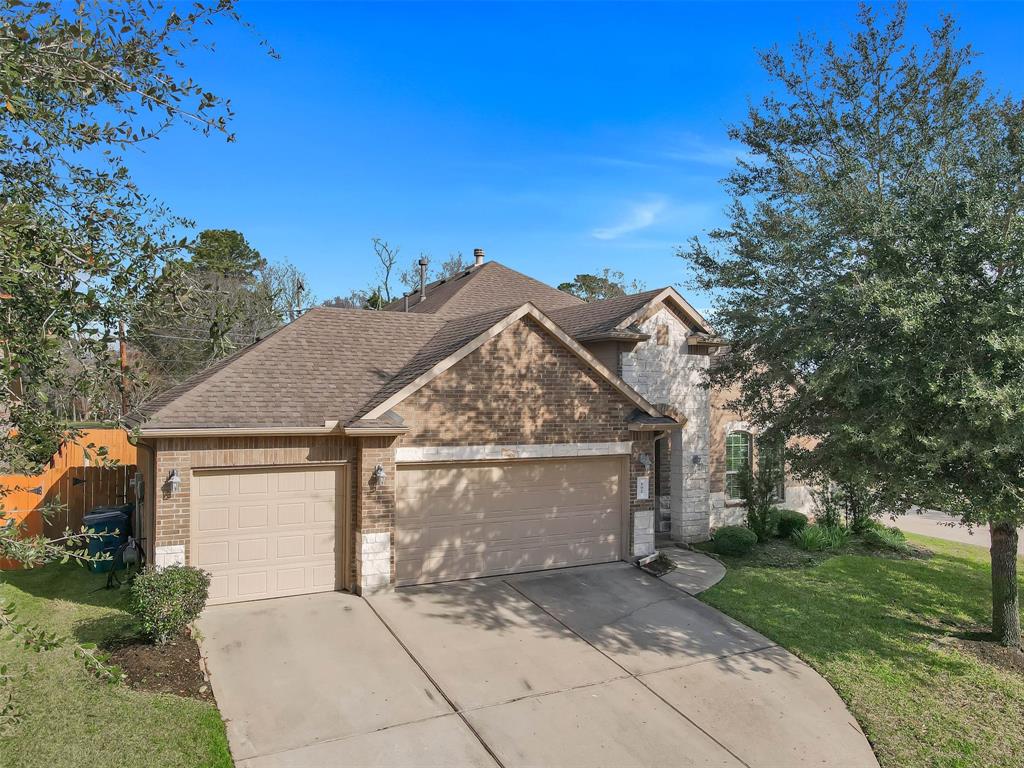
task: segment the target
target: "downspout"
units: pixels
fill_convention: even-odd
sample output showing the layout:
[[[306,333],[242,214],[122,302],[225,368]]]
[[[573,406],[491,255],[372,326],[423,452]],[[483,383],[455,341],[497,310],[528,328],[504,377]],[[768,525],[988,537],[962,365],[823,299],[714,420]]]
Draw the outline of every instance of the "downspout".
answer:
[[[143,497],[142,510],[139,509],[138,499],[136,497],[136,518],[134,531],[136,540],[144,547],[147,563],[155,564],[155,542],[145,536],[146,530],[147,513],[152,509],[152,518],[155,524],[156,480],[156,457],[154,447],[140,440],[135,443],[137,451],[143,449],[148,453],[149,459],[146,466],[147,471],[143,472]],[[141,464],[137,464],[137,472],[139,471]]]

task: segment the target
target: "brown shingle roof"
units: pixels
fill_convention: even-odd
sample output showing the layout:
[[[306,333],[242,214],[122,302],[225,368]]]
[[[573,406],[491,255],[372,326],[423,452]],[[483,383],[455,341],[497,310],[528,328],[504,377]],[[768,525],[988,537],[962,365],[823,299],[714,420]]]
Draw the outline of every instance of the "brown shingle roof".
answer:
[[[257,343],[221,361],[150,402],[129,416],[128,422],[144,423],[147,429],[294,427],[322,427],[326,421],[347,421],[390,380],[445,326],[445,320],[437,316],[317,307]]]
[[[529,302],[548,315],[558,309],[585,304],[581,300],[494,261],[488,261],[478,267],[473,267],[445,281],[437,281],[427,286],[426,299],[420,302],[418,291],[409,296],[409,313],[422,314],[434,314],[449,318],[463,317],[482,314],[498,308],[521,305]],[[388,312],[404,312],[404,299],[399,299],[383,307]]]
[[[561,309],[550,313],[551,318],[568,333],[579,340],[588,340],[616,330],[621,322],[640,309],[664,289],[657,289],[641,293],[623,296]]]

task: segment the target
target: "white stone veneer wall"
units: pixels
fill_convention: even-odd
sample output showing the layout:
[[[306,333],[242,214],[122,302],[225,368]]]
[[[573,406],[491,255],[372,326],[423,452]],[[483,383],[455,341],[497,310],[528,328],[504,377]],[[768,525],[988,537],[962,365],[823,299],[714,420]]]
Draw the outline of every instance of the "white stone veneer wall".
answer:
[[[684,429],[671,432],[671,533],[674,540],[687,542],[704,540],[708,537],[710,517],[709,498],[709,426],[710,412],[708,392],[701,384],[709,362],[709,357],[687,354],[687,341],[690,331],[682,321],[668,309],[662,309],[639,325],[642,331],[650,335],[651,339],[638,345],[631,351],[620,354],[622,378],[652,403],[672,405],[688,417]],[[668,345],[659,347],[657,331],[659,325],[668,325]]]
[[[367,595],[389,590],[390,586],[391,552],[390,533],[385,532],[361,533],[357,538],[356,545],[356,556],[359,561],[360,566],[358,570],[360,582],[359,586],[360,594]]]

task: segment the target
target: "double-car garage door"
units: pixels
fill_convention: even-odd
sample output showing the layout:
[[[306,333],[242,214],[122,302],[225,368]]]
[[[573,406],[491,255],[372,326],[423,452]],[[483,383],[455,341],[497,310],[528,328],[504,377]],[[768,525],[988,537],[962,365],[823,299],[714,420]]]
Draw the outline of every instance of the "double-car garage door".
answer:
[[[624,463],[622,456],[453,464],[400,465],[396,480],[396,528],[394,548],[397,586],[620,560],[626,488],[623,481]],[[212,574],[210,604],[217,604],[341,589],[342,557],[337,542],[344,540],[343,467],[268,468],[197,471],[193,479],[192,563]]]
[[[625,489],[621,481],[623,457],[411,466],[400,467],[398,474],[395,557],[398,586],[619,560]]]

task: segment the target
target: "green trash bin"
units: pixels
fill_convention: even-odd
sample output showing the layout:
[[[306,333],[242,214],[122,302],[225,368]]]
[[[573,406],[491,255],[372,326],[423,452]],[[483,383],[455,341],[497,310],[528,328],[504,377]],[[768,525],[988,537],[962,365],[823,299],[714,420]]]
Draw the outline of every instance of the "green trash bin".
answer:
[[[89,556],[106,553],[113,557],[120,546],[126,542],[130,533],[130,514],[122,508],[98,508],[83,517],[83,525],[88,531],[101,535],[88,538],[87,545]],[[94,572],[108,572],[114,568],[124,568],[123,562],[117,563],[112,559],[90,562],[89,567]]]

